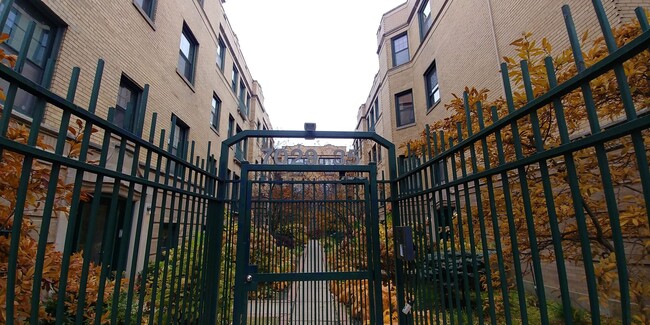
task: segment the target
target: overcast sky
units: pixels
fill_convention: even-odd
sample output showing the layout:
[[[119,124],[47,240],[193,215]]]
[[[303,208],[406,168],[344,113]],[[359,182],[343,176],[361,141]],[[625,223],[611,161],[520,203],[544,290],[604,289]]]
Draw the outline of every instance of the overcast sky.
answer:
[[[265,98],[265,108],[270,116],[274,129],[287,130],[303,130],[303,122],[316,122],[318,131],[353,131],[356,125],[357,108],[365,102],[378,68],[376,33],[382,14],[401,4],[406,0],[333,0],[325,1],[303,0],[227,0],[224,5],[227,16],[238,39],[246,61],[254,79],[260,82]],[[321,140],[320,144],[332,143],[343,144],[337,141]]]

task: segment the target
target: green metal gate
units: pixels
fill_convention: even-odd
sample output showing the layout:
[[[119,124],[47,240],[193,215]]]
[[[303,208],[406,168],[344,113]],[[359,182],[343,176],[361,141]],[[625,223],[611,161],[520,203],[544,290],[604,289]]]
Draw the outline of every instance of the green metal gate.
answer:
[[[385,206],[387,201],[386,188],[392,183],[378,180],[376,165],[346,164],[342,159],[335,165],[318,165],[317,159],[310,164],[251,164],[241,161],[241,178],[231,180],[226,172],[230,147],[247,138],[352,138],[372,139],[388,149],[389,156],[394,157],[394,148],[391,143],[373,133],[339,132],[273,131],[245,131],[223,142],[217,195],[220,215],[217,223],[208,226],[208,246],[218,247],[213,257],[218,257],[219,275],[215,316],[219,324],[311,324],[324,323],[347,324],[383,324],[386,314],[386,296],[395,297],[396,289],[381,282],[392,275],[382,274],[380,265],[395,254],[380,256],[380,246],[384,247],[384,252],[394,249],[385,242],[380,243],[380,226],[383,234],[387,233]],[[395,314],[399,303],[393,302],[389,309]]]
[[[260,180],[261,172],[285,170],[289,172],[322,170],[323,174],[334,171],[334,175],[351,168],[346,166],[332,170],[332,166],[285,166],[251,165],[245,164],[242,169],[241,197],[238,218],[237,261],[245,261],[236,265],[235,286],[234,324],[308,323],[312,324],[323,323],[352,324],[355,314],[363,313],[373,324],[379,324],[381,317],[381,298],[380,269],[373,266],[379,259],[376,182],[372,182],[376,189],[371,188],[369,179],[374,179],[374,169],[369,166],[354,169],[358,172],[363,171],[365,176],[346,180]],[[349,285],[364,287],[356,305],[348,307],[333,298],[333,292],[346,290]],[[342,249],[350,254],[337,255]]]

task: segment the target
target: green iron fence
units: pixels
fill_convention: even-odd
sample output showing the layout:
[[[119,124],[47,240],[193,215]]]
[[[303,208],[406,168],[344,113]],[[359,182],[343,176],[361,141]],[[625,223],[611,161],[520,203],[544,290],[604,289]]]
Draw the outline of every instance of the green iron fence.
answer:
[[[387,323],[391,316],[397,317],[398,296],[396,286],[397,271],[393,244],[389,238],[392,231],[392,221],[389,209],[390,190],[397,183],[381,180],[377,177],[375,164],[364,166],[345,162],[345,157],[336,163],[321,165],[317,155],[289,163],[287,153],[278,153],[283,157],[280,163],[274,164],[264,161],[260,164],[242,163],[241,180],[237,181],[228,176],[226,165],[230,158],[230,148],[250,138],[300,138],[371,139],[388,150],[388,157],[395,157],[395,147],[389,142],[371,132],[353,132],[246,130],[224,141],[221,148],[220,165],[218,200],[221,222],[213,225],[221,235],[215,236],[216,255],[220,256],[217,307],[212,316],[219,324],[242,323],[264,324],[287,323],[295,324],[310,323],[376,324]],[[239,195],[228,191],[229,182],[236,182]]]
[[[126,110],[125,124],[124,129],[112,123],[117,111],[110,107],[107,120],[95,115],[104,65],[103,60],[98,63],[87,109],[75,104],[75,95],[81,72],[78,67],[73,69],[65,99],[20,75],[34,29],[33,22],[28,29],[14,67],[0,65],[0,77],[8,82],[0,118],[0,216],[2,220],[0,240],[0,315],[1,323],[75,323],[79,324],[92,323],[199,323],[205,309],[214,309],[204,303],[209,280],[205,250],[207,215],[214,207],[216,183],[216,162],[209,152],[204,160],[195,154],[195,143],[186,141],[172,144],[176,131],[157,130],[157,115],[153,113],[147,141],[127,130],[143,130],[144,115],[131,116],[132,106]],[[34,114],[30,119],[15,113],[14,100],[20,90],[34,96]],[[9,2],[0,15],[0,26],[4,26],[11,7]],[[148,85],[138,105],[143,109],[147,103]],[[55,62],[49,61],[47,71],[51,76]]]
[[[450,118],[427,127],[421,139],[411,142],[400,162],[399,189],[393,208],[399,210],[400,220],[395,222],[412,228],[416,257],[403,265],[404,300],[413,307],[407,321],[419,324],[489,323],[494,324],[554,324],[647,323],[650,319],[649,255],[650,175],[647,156],[650,145],[649,89],[648,84],[650,34],[646,15],[641,8],[637,8],[638,25],[627,24],[612,31],[600,1],[592,1],[603,33],[590,48],[583,46],[589,36],[578,37],[568,5],[562,8],[572,51],[561,54],[562,60],[544,56],[546,41],[536,50],[529,34],[513,45],[528,47],[528,60],[515,63],[513,59],[501,65],[505,98],[488,103],[484,92],[472,90],[451,104],[457,113]]]

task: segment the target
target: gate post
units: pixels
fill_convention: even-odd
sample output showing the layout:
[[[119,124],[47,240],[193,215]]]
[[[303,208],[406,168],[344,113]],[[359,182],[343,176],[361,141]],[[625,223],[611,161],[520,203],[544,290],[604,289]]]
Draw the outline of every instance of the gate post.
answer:
[[[397,175],[397,161],[396,152],[394,144],[390,143],[388,147],[389,155],[390,194],[390,201],[392,209],[393,231],[395,232],[396,227],[401,226],[401,220],[399,210]],[[405,303],[404,294],[405,296],[404,285],[403,262],[397,258],[395,259],[396,283],[396,292],[398,308],[397,307],[398,319],[398,325],[408,324],[408,319],[406,314],[402,313]],[[395,257],[399,256],[398,245],[394,245],[394,255]]]
[[[217,324],[219,287],[219,279],[222,249],[221,245],[223,234],[225,211],[226,190],[228,185],[226,181],[226,176],[230,146],[224,141],[221,146],[221,151],[219,159],[219,168],[212,173],[217,175],[216,199],[210,200],[208,207],[206,225],[206,243],[204,251],[206,255],[205,280],[203,288],[204,295],[203,296],[202,319],[205,320],[204,324]],[[208,191],[208,195],[214,195],[214,181],[209,186]],[[212,158],[215,169],[217,161]]]

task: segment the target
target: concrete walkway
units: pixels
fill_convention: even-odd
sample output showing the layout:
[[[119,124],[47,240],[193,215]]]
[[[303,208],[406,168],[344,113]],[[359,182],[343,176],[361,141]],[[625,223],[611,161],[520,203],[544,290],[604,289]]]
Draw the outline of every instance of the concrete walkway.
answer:
[[[305,282],[293,282],[287,293],[281,299],[257,300],[249,301],[248,310],[248,324],[350,324],[345,306],[337,302],[329,290],[329,284],[325,281],[307,281]],[[298,265],[298,273],[312,273],[328,271],[324,250],[320,243],[316,240],[309,240]]]

